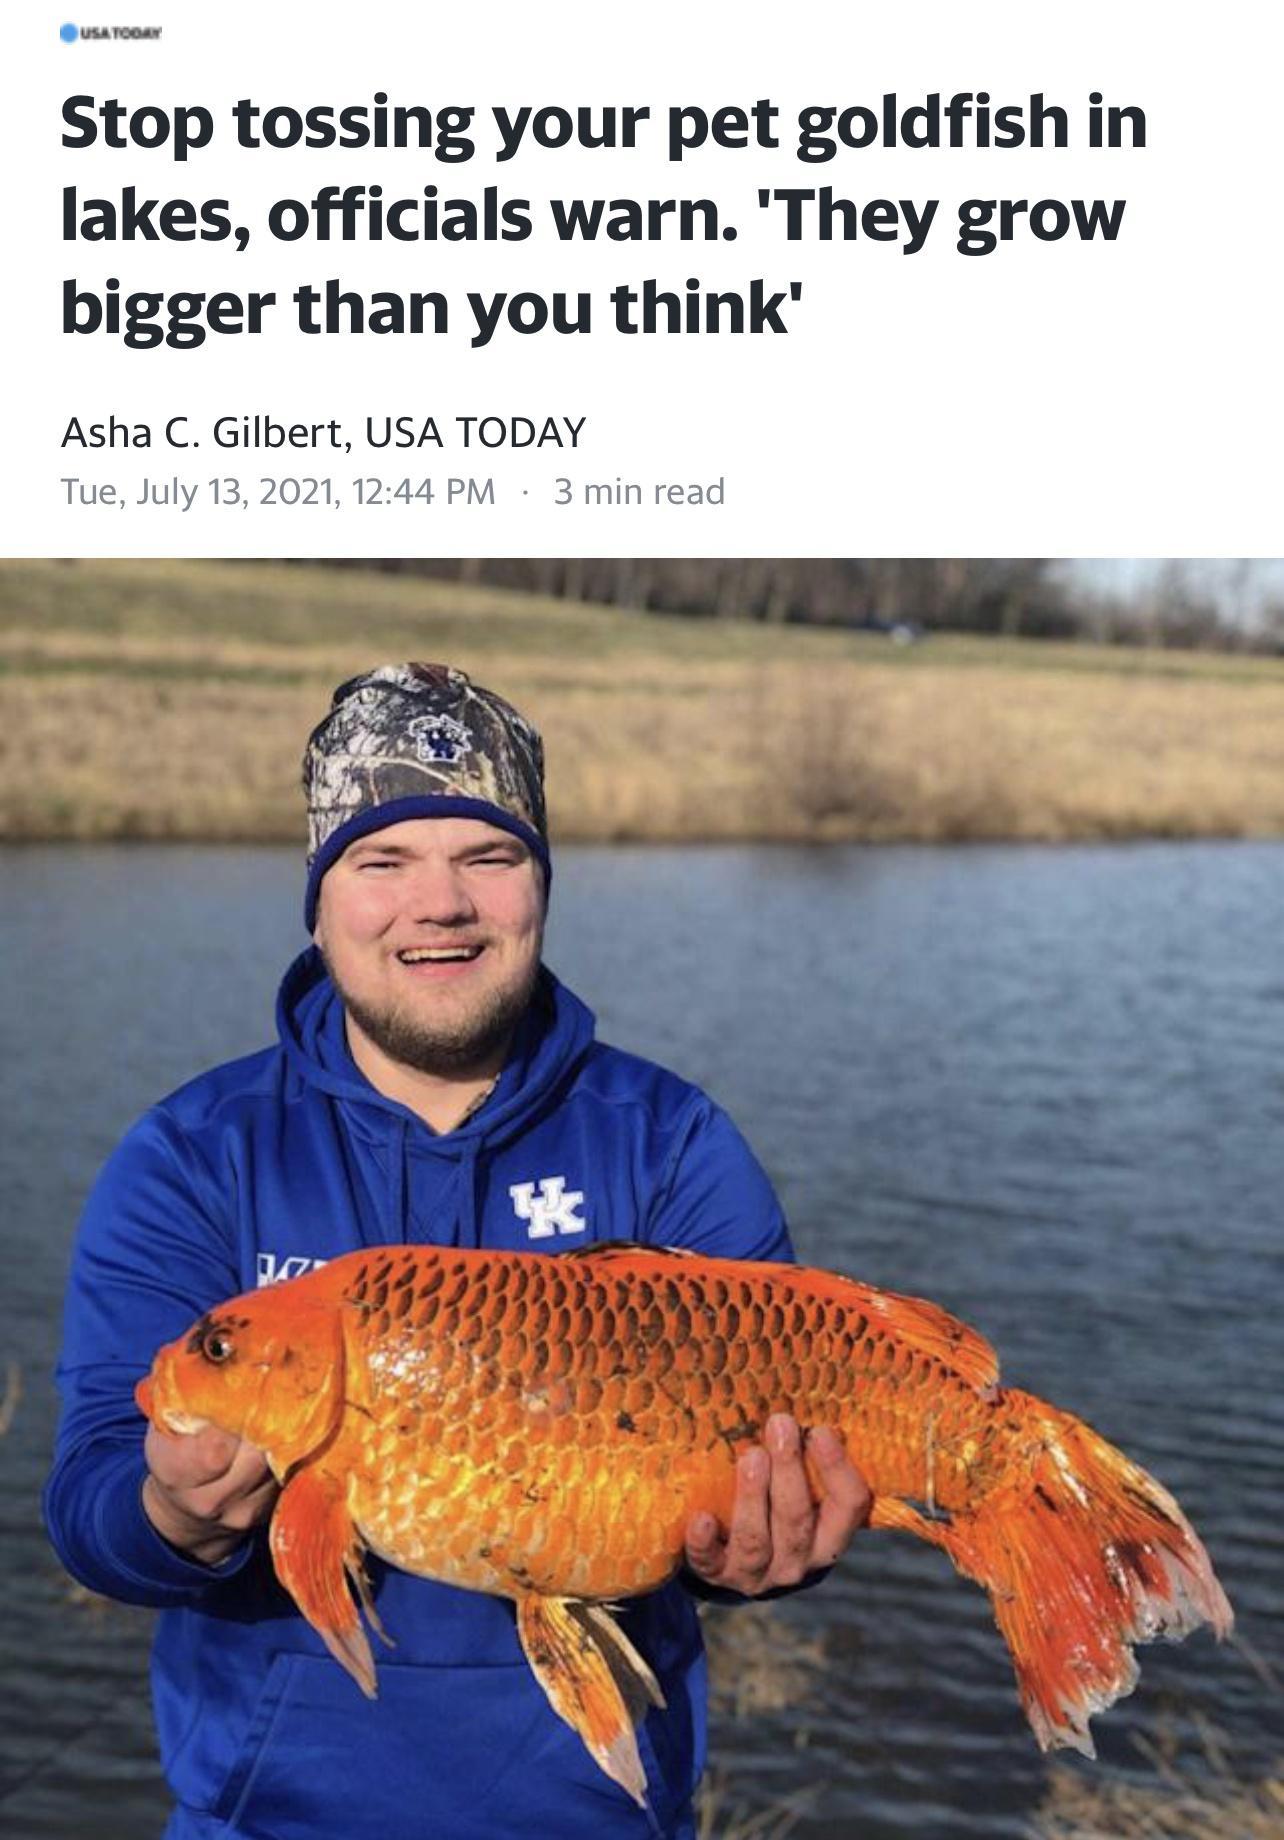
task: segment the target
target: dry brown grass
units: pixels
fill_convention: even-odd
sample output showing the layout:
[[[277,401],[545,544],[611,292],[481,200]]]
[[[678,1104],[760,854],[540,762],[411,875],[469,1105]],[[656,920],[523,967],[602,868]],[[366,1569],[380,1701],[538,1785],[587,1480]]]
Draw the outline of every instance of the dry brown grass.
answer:
[[[1032,1831],[1032,1840],[1284,1840],[1284,1756],[1269,1773],[1246,1779],[1234,1767],[1225,1735],[1197,1710],[1189,1717],[1196,1741],[1183,1743],[1180,1726],[1172,1716],[1159,1718],[1153,1737],[1138,1734],[1133,1743],[1151,1771],[1143,1782],[1122,1782],[1064,1764],[1050,1767],[1047,1789]],[[1261,1682],[1267,1696],[1278,1704],[1284,1685],[1268,1661],[1246,1640],[1237,1634],[1231,1642]]]
[[[1033,1840],[1281,1840],[1284,1835],[1284,1758],[1272,1775],[1248,1782],[1237,1779],[1218,1734],[1204,1722],[1201,1729],[1202,1755],[1196,1766],[1183,1759],[1175,1729],[1162,1730],[1156,1742],[1138,1739],[1138,1747],[1154,1772],[1153,1779],[1139,1784],[1092,1778],[1064,1766],[1054,1766],[1033,1832]]]
[[[1236,1770],[1225,1736],[1199,1712],[1189,1714],[1194,1743],[1172,1716],[1158,1719],[1153,1736],[1139,1735],[1134,1741],[1148,1772],[1139,1782],[1104,1775],[1100,1767],[1054,1763],[1048,1767],[1046,1790],[1029,1827],[1030,1840],[1284,1840],[1284,1757],[1271,1773],[1247,1780]],[[799,1748],[807,1748],[809,1712],[821,1702],[825,1688],[824,1638],[804,1635],[769,1604],[707,1614],[703,1620],[710,1665],[711,1719],[714,1734],[763,1713],[791,1712]],[[767,1806],[754,1806],[738,1794],[727,1771],[713,1770],[699,1797],[699,1840],[780,1840],[810,1815],[823,1815],[822,1786],[806,1787]],[[1234,1644],[1270,1696],[1277,1699],[1282,1685],[1268,1663],[1241,1637]]]
[[[3,1392],[0,1395],[0,1436],[5,1435],[11,1427],[21,1398],[22,1388],[22,1375],[20,1365],[11,1359],[6,1362]]]
[[[1172,836],[1284,835],[1284,670],[1276,662],[941,638],[907,652],[863,636],[727,622],[662,620],[455,584],[267,564],[151,563],[0,564],[0,838],[301,839],[297,774],[302,742],[337,681],[385,657],[448,657],[530,710],[547,736],[553,830],[563,840],[1060,840]]]
[[[768,1603],[711,1611],[703,1617],[710,1681],[710,1717],[714,1734],[765,1713],[791,1711],[795,1720],[795,1747],[805,1750],[808,1739],[807,1715],[823,1695],[825,1656],[824,1637],[804,1635]],[[824,1784],[806,1785],[766,1806],[753,1806],[736,1787],[727,1771],[715,1767],[704,1779],[697,1800],[699,1840],[784,1840],[804,1818],[818,1810]]]

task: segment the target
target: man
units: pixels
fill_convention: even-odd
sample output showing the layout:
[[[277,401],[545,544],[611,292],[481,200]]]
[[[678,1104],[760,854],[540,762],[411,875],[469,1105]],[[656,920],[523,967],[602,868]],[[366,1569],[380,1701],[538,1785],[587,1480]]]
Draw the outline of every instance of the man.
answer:
[[[693,1594],[755,1595],[797,1585],[835,1559],[867,1512],[869,1495],[833,1434],[818,1430],[807,1445],[825,1494],[813,1508],[797,1425],[777,1418],[741,1460],[731,1525],[692,1517],[683,1576],[624,1611],[629,1636],[653,1667],[667,1699],[638,1733],[651,1804],[639,1811],[555,1715],[522,1656],[509,1603],[371,1565],[380,1618],[397,1645],[379,1658],[379,1701],[365,1702],[275,1581],[263,1531],[278,1490],[258,1451],[211,1429],[177,1438],[146,1429],[131,1397],[154,1352],[219,1300],[366,1245],[417,1241],[552,1252],[619,1237],[743,1258],[790,1258],[787,1232],[768,1182],[728,1119],[703,1094],[661,1069],[594,1042],[590,1012],[540,964],[550,873],[539,735],[509,704],[445,666],[385,666],[340,687],[304,758],[311,843],[305,917],[316,943],[286,974],[278,1006],[279,1045],[198,1078],[145,1115],[111,1157],[89,1201],[74,1256],[59,1377],[65,1404],[45,1512],[66,1567],[93,1590],[160,1608],[152,1680],[163,1764],[178,1802],[167,1836],[318,1840],[687,1835],[704,1751],[704,1667]]]

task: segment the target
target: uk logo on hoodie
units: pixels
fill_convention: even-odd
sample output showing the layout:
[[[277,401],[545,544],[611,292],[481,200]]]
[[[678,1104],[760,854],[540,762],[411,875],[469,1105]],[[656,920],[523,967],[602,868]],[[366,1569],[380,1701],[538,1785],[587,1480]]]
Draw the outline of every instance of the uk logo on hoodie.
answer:
[[[586,1232],[587,1222],[576,1210],[584,1203],[584,1191],[566,1191],[566,1176],[559,1175],[542,1178],[538,1183],[526,1182],[509,1185],[508,1191],[519,1219],[527,1223],[528,1238],[534,1240]]]

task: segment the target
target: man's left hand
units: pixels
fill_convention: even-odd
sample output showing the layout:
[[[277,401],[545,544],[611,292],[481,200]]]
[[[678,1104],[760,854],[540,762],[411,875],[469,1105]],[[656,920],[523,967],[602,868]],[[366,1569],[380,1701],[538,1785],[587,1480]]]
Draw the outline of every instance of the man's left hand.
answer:
[[[834,1432],[822,1427],[808,1434],[806,1449],[822,1491],[819,1503],[814,1502],[806,1471],[800,1428],[791,1417],[777,1414],[768,1420],[763,1447],[750,1448],[737,1463],[736,1491],[729,1528],[724,1531],[711,1513],[696,1513],[687,1524],[686,1563],[705,1583],[751,1596],[798,1584],[812,1571],[831,1566],[868,1519],[873,1496]]]

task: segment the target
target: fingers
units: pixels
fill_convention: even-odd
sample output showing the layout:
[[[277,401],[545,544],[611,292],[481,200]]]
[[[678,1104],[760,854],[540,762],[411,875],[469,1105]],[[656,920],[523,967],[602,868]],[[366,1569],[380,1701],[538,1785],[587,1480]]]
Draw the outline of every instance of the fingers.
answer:
[[[800,1583],[809,1572],[832,1565],[848,1545],[856,1529],[867,1521],[872,1501],[870,1490],[848,1457],[842,1441],[831,1431],[819,1428],[808,1435],[805,1446],[796,1421],[783,1414],[772,1416],[765,1429],[765,1447],[747,1451],[737,1463],[736,1490],[730,1522],[725,1534],[710,1513],[693,1515],[686,1534],[687,1564],[706,1581],[749,1595]]]
[[[830,1430],[821,1428],[809,1436],[808,1447],[823,1492],[815,1525],[809,1568],[820,1568],[832,1565],[845,1550],[856,1530],[867,1523],[873,1499],[870,1489],[847,1455],[841,1440]]]
[[[271,1470],[264,1455],[256,1446],[240,1441],[232,1462],[219,1478],[230,1491],[238,1493],[256,1489],[266,1480],[271,1480]]]
[[[726,1541],[714,1516],[707,1513],[699,1513],[692,1516],[687,1526],[685,1544],[685,1560],[687,1565],[701,1577],[712,1583],[718,1583],[725,1568]]]
[[[198,1487],[228,1473],[241,1446],[240,1439],[210,1427],[190,1435],[168,1435],[153,1425],[148,1428],[144,1449],[148,1465],[159,1482],[172,1490]]]
[[[194,1492],[194,1500],[203,1500],[206,1511],[223,1525],[242,1529],[255,1524],[263,1516],[264,1504],[269,1508],[277,1493],[277,1485],[261,1453],[254,1446],[240,1443],[230,1466],[202,1489]]]
[[[232,1471],[203,1487],[186,1491],[175,1497],[186,1513],[222,1527],[243,1532],[266,1517],[279,1491],[276,1482],[269,1474],[266,1479],[255,1469],[252,1481],[248,1477],[236,1478]]]
[[[735,1496],[730,1523],[725,1535],[712,1514],[694,1514],[687,1528],[686,1560],[693,1570],[708,1582],[748,1594],[758,1589],[771,1563],[771,1541],[768,1499],[771,1463],[765,1450],[755,1447],[742,1455],[737,1464]]]
[[[796,1422],[785,1415],[774,1415],[766,1426],[766,1448],[756,1447],[744,1453],[737,1463],[735,1497],[725,1538],[711,1515],[694,1515],[687,1534],[686,1562],[706,1581],[749,1595],[800,1581],[807,1569],[816,1518],[803,1462],[801,1440]]]
[[[248,1491],[229,1498],[221,1504],[217,1516],[220,1526],[233,1531],[246,1532],[269,1517],[280,1491],[275,1479],[269,1474],[266,1479]]]
[[[243,1531],[266,1517],[279,1490],[263,1454],[255,1446],[211,1428],[187,1436],[169,1436],[151,1427],[147,1435],[144,1454],[154,1480],[175,1510],[195,1520]]]
[[[736,1490],[728,1536],[723,1578],[731,1588],[752,1594],[764,1588],[764,1582],[770,1570],[773,1555],[770,1507],[771,1461],[766,1450],[755,1448],[744,1454],[737,1464]]]
[[[798,1584],[815,1563],[812,1556],[817,1516],[805,1468],[801,1435],[796,1421],[785,1415],[773,1415],[766,1425],[766,1444],[772,1460],[769,1495],[770,1517],[770,1567],[772,1587]]]

